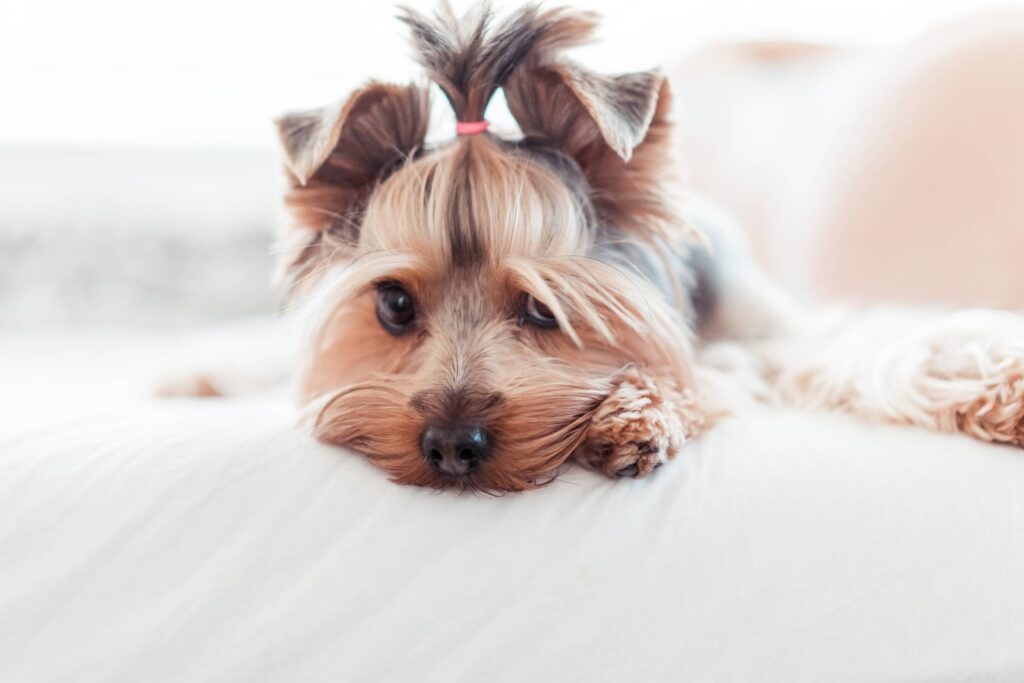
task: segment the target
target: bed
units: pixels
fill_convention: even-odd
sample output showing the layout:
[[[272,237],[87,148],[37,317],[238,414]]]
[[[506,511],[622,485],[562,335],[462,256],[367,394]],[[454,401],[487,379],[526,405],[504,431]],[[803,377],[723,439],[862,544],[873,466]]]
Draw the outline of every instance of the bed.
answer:
[[[173,345],[164,335],[106,334],[80,336],[67,347],[18,334],[0,341],[0,590],[0,681],[377,681],[381,680],[738,681],[1021,681],[1024,673],[1024,457],[1017,450],[906,428],[863,424],[844,417],[765,410],[729,419],[648,480],[610,480],[573,468],[544,489],[519,495],[453,495],[394,485],[356,454],[316,443],[298,429],[285,392],[230,399],[161,401],[146,397],[140,372]]]

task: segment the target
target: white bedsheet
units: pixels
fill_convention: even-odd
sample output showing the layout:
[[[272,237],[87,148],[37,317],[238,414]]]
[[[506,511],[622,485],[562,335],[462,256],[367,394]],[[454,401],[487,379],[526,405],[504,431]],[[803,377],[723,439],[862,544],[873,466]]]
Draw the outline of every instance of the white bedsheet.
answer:
[[[289,404],[280,397],[161,403],[69,400],[53,411],[21,410],[8,387],[0,435],[0,681],[528,681],[1024,681],[1024,453],[910,429],[864,425],[847,418],[768,412],[726,422],[649,480],[610,481],[577,469],[541,491],[502,497],[442,494],[394,485],[355,454],[318,444],[294,429]],[[0,368],[13,373],[10,346]]]

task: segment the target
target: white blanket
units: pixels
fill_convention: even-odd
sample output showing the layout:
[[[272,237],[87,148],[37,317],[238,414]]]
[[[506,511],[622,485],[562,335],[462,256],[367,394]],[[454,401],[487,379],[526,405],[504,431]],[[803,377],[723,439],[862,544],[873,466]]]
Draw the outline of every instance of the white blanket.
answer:
[[[612,481],[574,469],[545,489],[514,496],[455,495],[397,486],[353,453],[315,443],[295,428],[287,400],[275,398],[91,404],[65,395],[60,408],[21,410],[9,383],[0,426],[0,680],[5,681],[526,681],[1024,681],[1024,453],[956,437],[864,424],[846,418],[767,412],[726,421],[649,480]],[[0,370],[16,374],[12,347],[0,345]],[[46,405],[42,390],[30,400]]]

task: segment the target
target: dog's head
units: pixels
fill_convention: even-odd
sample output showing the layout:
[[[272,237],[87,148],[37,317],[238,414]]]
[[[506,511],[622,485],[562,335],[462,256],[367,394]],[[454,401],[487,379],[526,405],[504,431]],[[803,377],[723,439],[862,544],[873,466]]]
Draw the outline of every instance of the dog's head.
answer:
[[[530,6],[497,24],[486,9],[458,20],[446,10],[431,19],[408,10],[404,15],[421,61],[444,92],[460,122],[479,122],[494,91],[500,86],[525,137],[511,142],[485,132],[460,136],[434,149],[425,147],[430,100],[424,87],[369,83],[338,106],[284,117],[279,122],[291,187],[285,201],[292,217],[282,250],[282,272],[311,320],[301,373],[301,390],[319,439],[360,449],[399,483],[517,491],[547,482],[580,443],[590,415],[609,393],[611,376],[631,362],[656,367],[685,382],[689,335],[682,317],[649,280],[617,258],[623,245],[665,246],[683,234],[664,191],[668,146],[668,86],[657,71],[600,77],[559,56],[559,50],[586,41],[595,26],[593,16]]]

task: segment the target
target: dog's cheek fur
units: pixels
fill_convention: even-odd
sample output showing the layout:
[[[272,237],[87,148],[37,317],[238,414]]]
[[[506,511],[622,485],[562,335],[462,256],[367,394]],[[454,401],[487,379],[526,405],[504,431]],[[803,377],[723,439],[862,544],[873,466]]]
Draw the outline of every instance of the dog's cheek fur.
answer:
[[[322,442],[353,448],[361,452],[397,482],[425,486],[435,485],[435,476],[425,459],[420,455],[419,438],[423,428],[423,419],[410,405],[410,396],[415,380],[413,370],[422,365],[423,348],[416,333],[396,338],[384,331],[375,315],[375,291],[371,290],[343,304],[319,337],[319,344],[308,356],[309,363],[302,375],[301,388],[307,403],[307,414],[314,436]]]
[[[491,487],[503,490],[521,490],[545,484],[557,476],[560,468],[583,441],[593,414],[613,388],[612,377],[623,361],[614,354],[578,349],[556,330],[532,331],[524,328],[523,338],[505,351],[508,361],[500,364],[495,379],[505,398],[491,423],[496,449],[486,473]]]
[[[299,391],[304,400],[309,400],[338,388],[362,382],[377,373],[395,373],[408,363],[410,354],[414,351],[414,338],[393,338],[381,326],[376,317],[375,306],[376,292],[371,289],[342,304],[303,356],[305,363],[299,374]]]
[[[423,420],[408,406],[407,394],[395,377],[389,381],[365,382],[351,385],[333,394],[325,401],[318,401],[310,408],[315,412],[311,416],[315,438],[323,442],[355,448],[363,453],[398,483],[426,486],[436,485],[435,476],[425,459],[419,455],[418,439]]]

